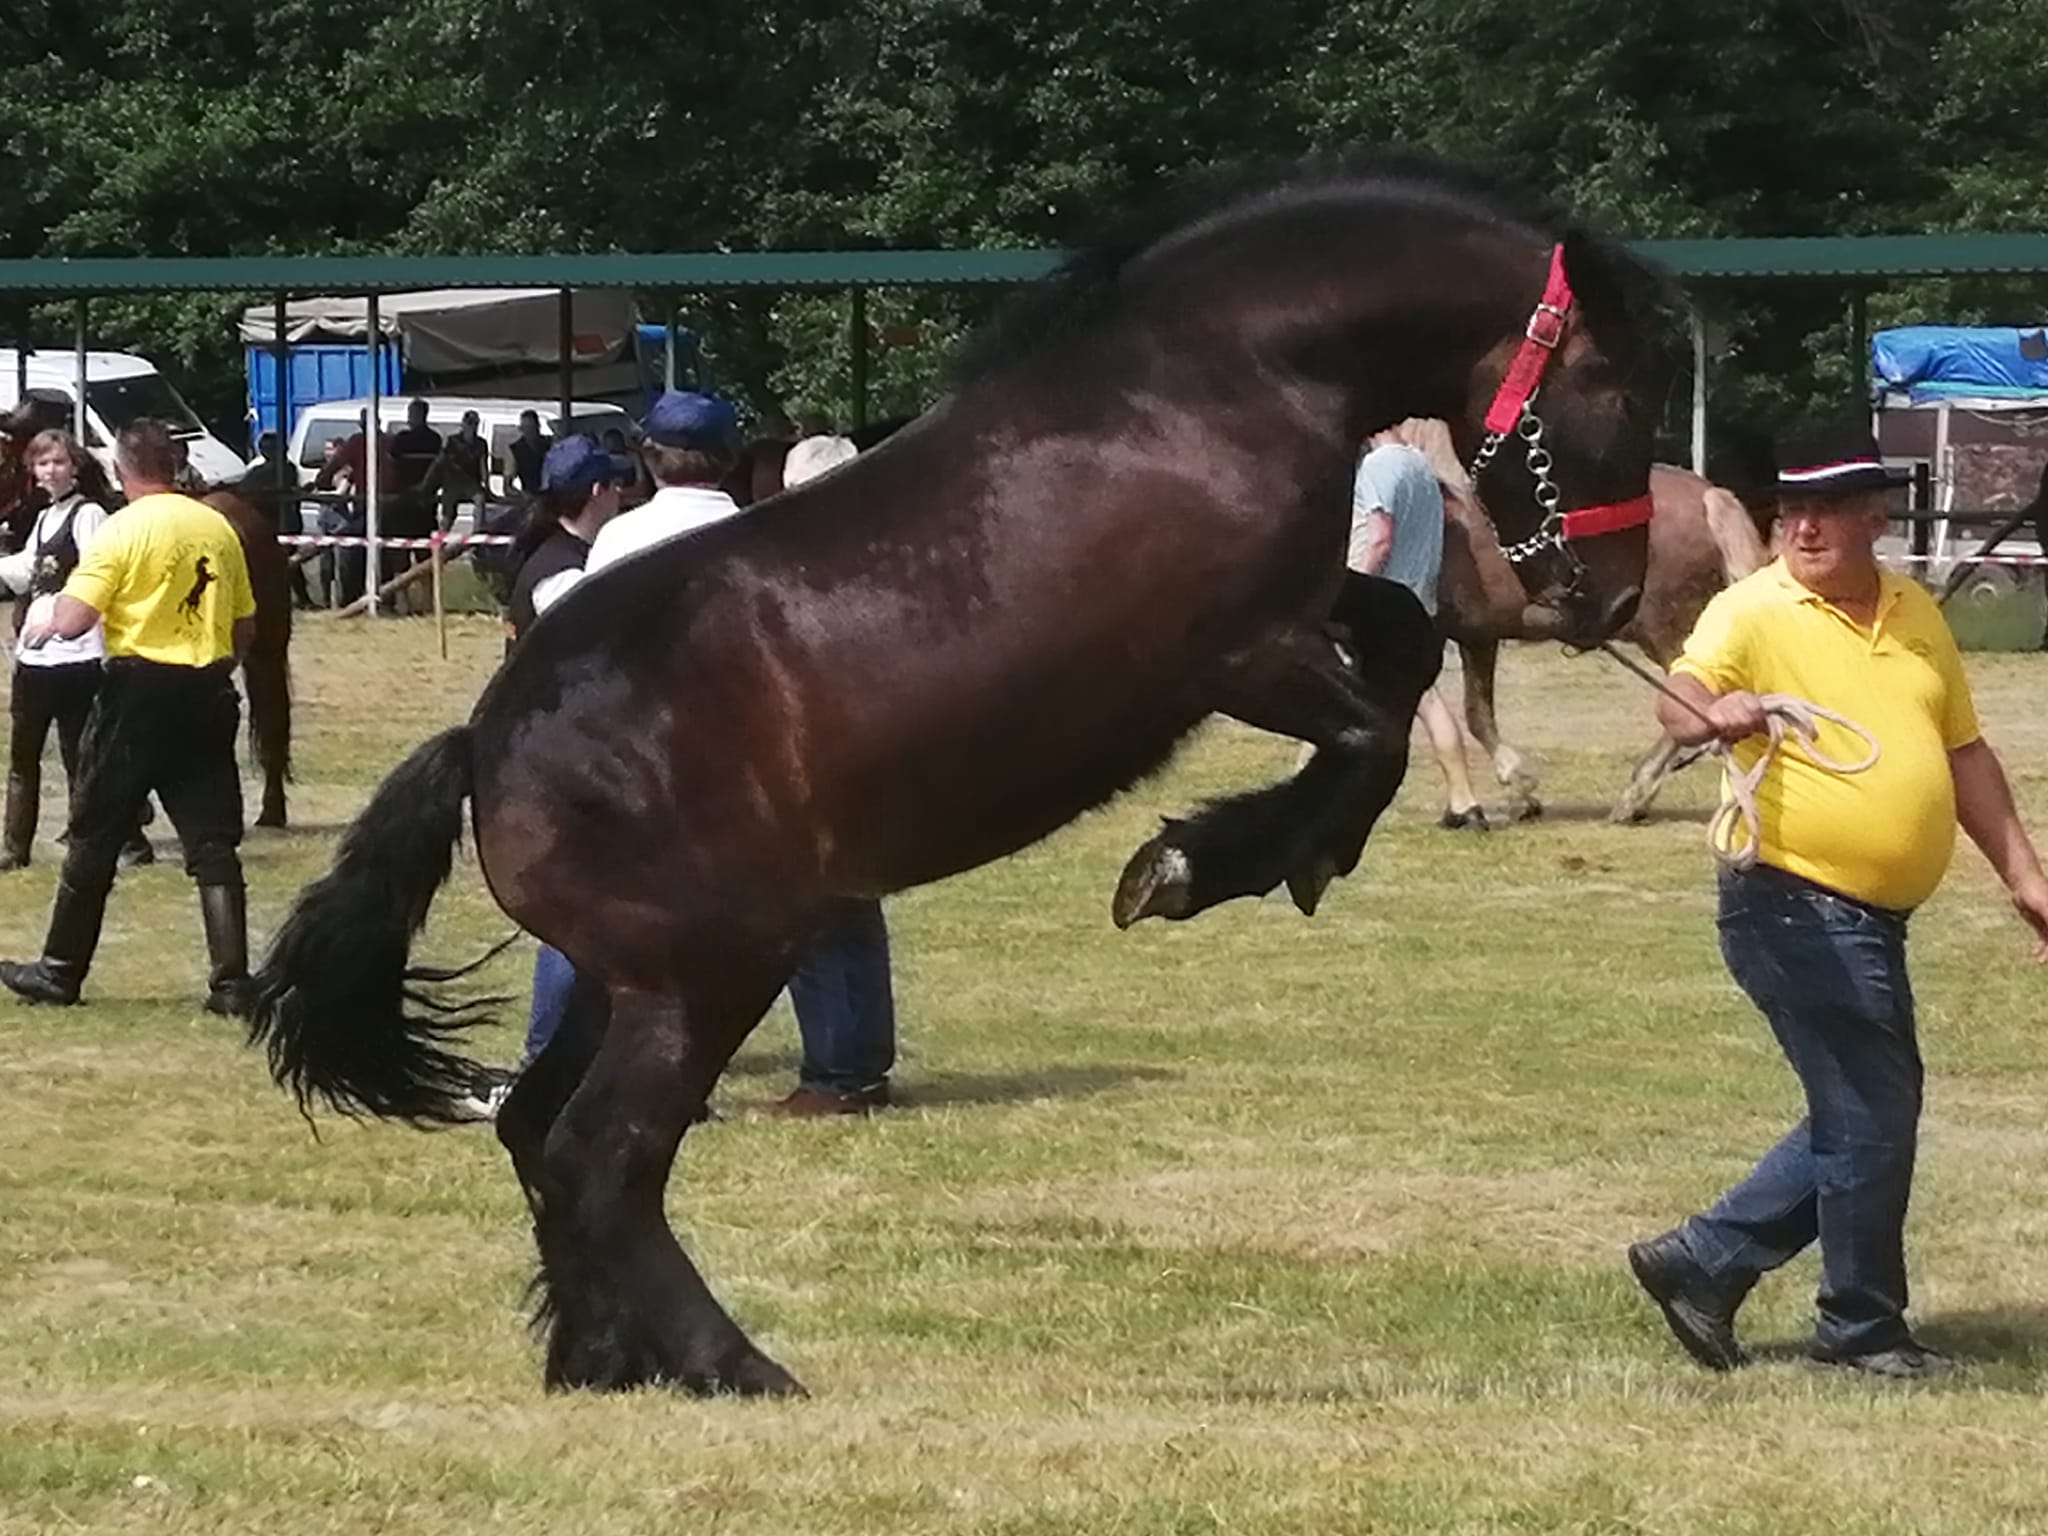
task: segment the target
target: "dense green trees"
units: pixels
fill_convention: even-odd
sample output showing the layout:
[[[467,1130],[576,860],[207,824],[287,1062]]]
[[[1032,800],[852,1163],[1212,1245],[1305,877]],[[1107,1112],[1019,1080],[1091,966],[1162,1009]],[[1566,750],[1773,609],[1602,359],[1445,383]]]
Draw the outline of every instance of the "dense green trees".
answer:
[[[784,0],[695,0],[690,6],[543,0],[12,0],[0,43],[0,254],[662,249],[1060,243],[1185,167],[1359,144],[1421,143],[1504,166],[1633,234],[1801,234],[2042,227],[2048,151],[2048,0],[1265,0],[1132,0],[859,0],[836,9]],[[760,295],[688,301],[721,367],[759,406],[830,407],[844,400],[843,307],[827,297]],[[1714,295],[1730,336],[1718,385],[1776,403],[1843,392],[1851,375],[1839,293],[1780,287]],[[103,302],[95,328],[176,362],[205,406],[233,417],[240,369],[223,317],[243,296]],[[871,318],[914,342],[877,353],[877,409],[905,408],[921,400],[988,295],[876,294]],[[1923,285],[1879,296],[1874,316],[2039,318],[2048,301],[2038,284]],[[37,328],[62,338],[67,322],[48,309]]]

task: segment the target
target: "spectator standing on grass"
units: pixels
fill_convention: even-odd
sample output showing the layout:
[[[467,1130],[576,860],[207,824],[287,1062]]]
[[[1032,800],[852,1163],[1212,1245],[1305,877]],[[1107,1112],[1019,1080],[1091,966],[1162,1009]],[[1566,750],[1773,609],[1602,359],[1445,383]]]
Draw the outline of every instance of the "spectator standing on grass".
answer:
[[[823,930],[801,957],[788,985],[802,1047],[797,1087],[774,1106],[779,1115],[808,1118],[865,1114],[890,1103],[890,1076],[896,1060],[896,1026],[888,933],[881,900],[873,898],[846,898],[835,902]],[[784,486],[791,490],[856,457],[857,449],[845,436],[816,435],[793,444],[784,462]]]
[[[1388,434],[1380,434],[1358,462],[1353,481],[1352,526],[1347,562],[1351,570],[1397,582],[1413,592],[1433,619],[1436,615],[1444,545],[1445,507],[1442,487],[1426,454]],[[1488,831],[1489,825],[1472,787],[1461,727],[1435,684],[1422,697],[1416,713],[1445,784],[1446,801],[1438,824],[1448,830]]]
[[[40,808],[42,754],[53,724],[71,798],[75,799],[79,780],[79,747],[91,703],[98,689],[105,650],[102,629],[96,623],[74,637],[18,650],[11,678],[9,760],[4,816],[0,816],[0,872],[28,866]],[[32,486],[46,499],[20,552],[0,558],[0,590],[17,595],[16,626],[24,625],[33,600],[61,590],[108,517],[108,510],[80,485],[88,457],[67,432],[46,429],[29,440],[24,455]]]
[[[624,513],[607,526],[592,545],[589,569],[594,572],[649,545],[720,522],[742,510],[719,483],[737,458],[739,444],[738,419],[731,405],[718,397],[684,391],[665,392],[650,410],[643,425],[642,457],[654,482],[655,492],[644,504]]]
[[[530,496],[539,494],[542,488],[544,460],[549,446],[541,431],[538,414],[534,409],[522,410],[518,420],[518,432],[508,448],[508,468],[505,476],[508,489]]]
[[[1874,547],[1888,525],[1886,472],[1865,424],[1853,423],[1789,441],[1779,451],[1780,558],[1717,595],[1699,617],[1656,708],[1661,725],[1681,745],[1726,744],[1731,773],[1750,771],[1769,754],[1756,790],[1756,863],[1724,866],[1719,876],[1719,944],[1731,975],[1768,1022],[1802,1087],[1807,1115],[1711,1208],[1628,1250],[1630,1267],[1684,1349],[1707,1367],[1730,1370],[1747,1359],[1735,1335],[1735,1314],[1758,1279],[1818,1240],[1822,1259],[1814,1359],[1874,1377],[1912,1381],[1946,1374],[1954,1365],[1911,1332],[1903,1235],[1913,1177],[1924,1078],[1905,951],[1909,915],[1934,892],[1949,864],[1958,823],[1981,849],[2048,954],[2048,880],[2018,816],[2000,761],[1982,736],[1957,648],[1936,603],[1914,580],[1880,567]],[[1801,697],[1860,724],[1876,741],[1875,760],[1855,773],[1831,772],[1791,740],[1772,752],[1763,694]],[[1823,721],[1816,750],[1838,761],[1855,761],[1863,743]]]
[[[131,501],[97,532],[61,590],[35,599],[20,635],[25,650],[79,638],[103,623],[107,659],[83,737],[81,783],[70,817],[69,844],[41,957],[30,963],[0,962],[0,985],[33,1002],[75,1004],[97,948],[119,853],[151,791],[156,791],[180,836],[187,870],[197,885],[209,959],[207,1011],[238,1015],[247,1004],[246,898],[237,850],[243,831],[241,789],[234,751],[240,713],[232,672],[253,635],[255,604],[239,538],[221,513],[172,489],[180,469],[178,445],[161,422],[142,420],[122,429],[116,440],[116,467]]]
[[[633,465],[581,436],[566,439],[551,447],[542,466],[542,490],[513,549],[515,568],[509,608],[508,651],[554,603],[582,579],[593,540],[620,511],[620,490],[634,475]],[[536,952],[527,1036],[519,1065],[512,1070],[486,1069],[479,1073],[462,1105],[476,1119],[492,1119],[519,1072],[540,1053],[566,1013],[575,972],[566,957],[543,942]]]
[[[463,411],[457,431],[445,440],[423,483],[423,489],[440,497],[439,527],[444,531],[452,527],[463,505],[480,506],[487,493],[489,456],[488,445],[481,435],[479,414],[474,409]]]
[[[797,967],[789,986],[804,1044],[804,1064],[798,1088],[775,1106],[778,1113],[803,1117],[860,1114],[887,1103],[895,1050],[895,1027],[886,932],[879,901],[847,901]],[[595,532],[581,577],[564,582],[555,596],[613,563],[656,544],[709,527],[741,511],[717,483],[731,469],[738,451],[738,423],[730,405],[714,397],[675,390],[661,397],[645,419],[643,455],[659,489],[645,506],[612,516]],[[566,1012],[575,974],[565,958],[545,949],[536,961],[533,1006],[522,1066],[544,1049]],[[481,1119],[495,1115],[516,1079],[515,1073],[491,1073],[477,1084],[466,1106]],[[798,474],[817,474],[854,454],[844,438],[810,446]]]

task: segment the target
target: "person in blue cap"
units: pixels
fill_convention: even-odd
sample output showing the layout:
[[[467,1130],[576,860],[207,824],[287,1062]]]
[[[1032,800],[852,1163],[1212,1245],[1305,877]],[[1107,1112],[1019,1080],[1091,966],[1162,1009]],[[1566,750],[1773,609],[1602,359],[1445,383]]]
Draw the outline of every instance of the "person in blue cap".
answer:
[[[687,391],[667,391],[655,403],[644,419],[641,454],[657,489],[646,502],[608,523],[592,544],[587,569],[594,572],[651,545],[714,524],[738,513],[741,508],[719,484],[737,461],[740,431],[734,407],[718,397]]]
[[[586,436],[575,436],[554,443],[544,457],[539,475],[540,490],[513,550],[516,564],[509,611],[508,648],[583,577],[594,539],[621,511],[621,488],[634,480],[638,469],[629,458],[608,452]],[[565,1015],[574,978],[573,966],[560,952],[543,943],[536,952],[528,1028],[519,1069],[482,1069],[472,1084],[463,1107],[478,1120],[492,1119],[522,1068],[538,1055]]]

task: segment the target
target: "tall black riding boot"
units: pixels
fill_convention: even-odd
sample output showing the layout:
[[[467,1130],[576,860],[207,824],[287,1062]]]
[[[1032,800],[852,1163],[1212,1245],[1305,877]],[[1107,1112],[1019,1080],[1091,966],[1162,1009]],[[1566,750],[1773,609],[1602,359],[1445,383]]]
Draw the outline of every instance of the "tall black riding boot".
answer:
[[[99,940],[110,886],[85,891],[60,880],[42,958],[32,963],[0,962],[0,985],[29,1001],[66,1005],[76,1004]]]
[[[246,1016],[249,986],[245,887],[240,884],[199,886],[199,895],[209,961],[209,987],[204,1006],[207,1012],[230,1017]]]
[[[0,872],[26,867],[30,862],[34,830],[38,818],[39,780],[18,772],[10,772],[6,782],[4,815],[0,815]]]

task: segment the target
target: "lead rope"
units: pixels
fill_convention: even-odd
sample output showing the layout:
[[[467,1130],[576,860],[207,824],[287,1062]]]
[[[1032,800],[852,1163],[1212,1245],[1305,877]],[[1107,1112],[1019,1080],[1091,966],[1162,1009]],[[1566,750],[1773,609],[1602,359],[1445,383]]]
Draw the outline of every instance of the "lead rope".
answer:
[[[1845,776],[1866,771],[1880,759],[1877,739],[1865,728],[1837,712],[1804,699],[1779,692],[1758,696],[1767,717],[1768,744],[1747,772],[1737,770],[1728,745],[1714,739],[1708,749],[1723,761],[1723,797],[1707,828],[1707,840],[1716,862],[1739,873],[1755,867],[1760,843],[1760,822],[1756,799],[1757,788],[1788,736],[1796,738],[1806,758],[1821,770]],[[1864,741],[1867,752],[1854,762],[1835,759],[1817,748],[1818,725],[1825,719]],[[1664,696],[1670,698],[1704,721],[1706,713],[1606,641],[1598,648]]]

